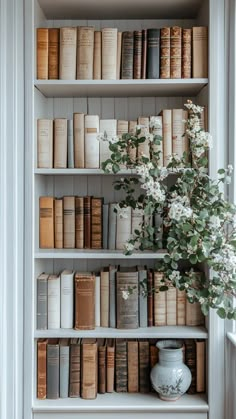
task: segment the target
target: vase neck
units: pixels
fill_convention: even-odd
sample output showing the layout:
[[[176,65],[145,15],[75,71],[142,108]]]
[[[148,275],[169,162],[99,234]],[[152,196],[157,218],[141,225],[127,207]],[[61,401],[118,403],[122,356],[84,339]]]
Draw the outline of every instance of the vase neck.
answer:
[[[159,362],[161,365],[165,365],[171,363],[171,364],[178,363],[178,364],[183,362],[183,354],[182,349],[174,349],[170,348],[172,349],[160,349],[159,354]]]

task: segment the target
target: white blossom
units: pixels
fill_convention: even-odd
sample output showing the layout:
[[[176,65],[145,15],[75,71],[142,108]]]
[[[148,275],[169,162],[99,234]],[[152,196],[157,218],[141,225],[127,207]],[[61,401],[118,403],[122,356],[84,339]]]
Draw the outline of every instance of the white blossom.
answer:
[[[227,168],[228,168],[228,173],[231,174],[232,174],[233,170],[233,167],[230,163]]]
[[[125,301],[126,300],[129,298],[129,293],[130,295],[129,291],[123,290],[122,291],[122,297]]]
[[[132,252],[134,249],[134,245],[132,243],[128,242],[124,245],[126,251],[128,252]]]
[[[209,227],[212,229],[219,229],[221,226],[222,221],[218,216],[212,215],[209,220]]]

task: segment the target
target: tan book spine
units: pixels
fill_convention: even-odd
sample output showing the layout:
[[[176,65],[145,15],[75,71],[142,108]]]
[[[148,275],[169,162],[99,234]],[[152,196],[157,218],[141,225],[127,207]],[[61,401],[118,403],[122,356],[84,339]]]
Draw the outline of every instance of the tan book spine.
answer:
[[[193,27],[192,30],[193,43],[192,41],[193,49],[193,57],[192,61],[193,65],[193,78],[207,78],[208,76],[208,28],[206,27]]]
[[[104,339],[98,339],[98,391],[101,395],[102,394],[106,393],[106,347],[104,341]],[[101,340],[102,342],[99,341]]]
[[[172,110],[168,109],[166,109],[161,112],[163,119],[163,163],[165,168],[169,163],[170,161],[170,157],[172,154]]]
[[[73,27],[65,27],[60,29],[60,50],[59,73],[59,78],[62,80],[76,80],[76,58],[77,36],[77,28]]]
[[[84,124],[84,120],[85,116],[84,113],[74,113],[73,118],[74,130],[74,156],[75,168],[84,168],[85,166],[85,137]]]
[[[138,341],[128,341],[128,392],[133,393],[138,393],[139,389],[139,358],[138,345]]]
[[[185,325],[186,323],[186,317],[185,313],[186,309],[186,294],[185,290],[181,291],[178,288],[177,291],[177,325]]]
[[[128,154],[133,164],[134,163],[136,162],[137,154],[137,148],[135,147],[131,148],[133,147],[128,146]],[[132,120],[128,122],[128,132],[133,135],[137,134],[136,133],[137,124],[137,120]]]
[[[75,197],[73,196],[66,196],[64,197],[63,198],[63,236],[64,248],[75,248]]]
[[[182,78],[191,78],[192,72],[192,29],[183,29],[182,32]]]
[[[140,158],[143,156],[145,156],[149,158],[150,156],[149,140],[146,139],[144,142],[139,144],[137,154],[138,154],[138,158]],[[138,125],[142,126],[141,127],[141,130],[140,137],[145,136],[148,132],[149,134],[149,118],[147,117],[141,117],[141,115],[138,119]]]
[[[117,32],[118,34],[117,28],[103,28],[102,31],[102,79],[105,80],[115,80],[116,78],[117,66]]]
[[[154,300],[153,293],[154,283],[153,272],[150,268],[147,273],[147,288],[148,294],[147,298],[148,302],[148,327],[149,327],[153,326],[154,320],[153,312],[154,310]]]
[[[44,196],[39,198],[39,247],[42,248],[54,248],[54,197]]]
[[[99,116],[97,115],[85,115],[85,168],[99,168],[99,142],[97,138],[99,131]]]
[[[115,392],[114,391],[114,387],[115,367],[115,350],[114,341],[112,340],[111,344],[107,343],[107,387],[107,393]]]
[[[75,330],[91,330],[95,329],[95,275],[89,272],[82,273],[76,272],[75,277]]]
[[[153,134],[161,137],[160,145],[157,145],[153,143],[151,145],[151,153],[155,153],[159,152],[158,166],[163,167],[163,123],[163,119],[161,115],[158,116],[150,116],[150,124],[154,127],[152,132]],[[157,156],[155,156],[155,159],[157,159]]]
[[[119,268],[123,271],[118,270],[116,277],[116,299],[117,303],[116,312],[116,325],[117,329],[134,329],[139,327],[139,307],[138,284],[138,270],[131,271],[126,268]],[[129,289],[132,289],[132,293],[130,294],[128,299],[123,299],[123,294],[129,292]]]
[[[202,312],[201,309],[200,303],[196,302],[194,303],[190,303],[187,299],[186,301],[186,325],[189,326],[196,326],[203,325],[204,323],[204,317]]]
[[[95,31],[94,34],[94,46],[93,65],[93,79],[96,80],[101,80],[101,71],[102,61],[101,63],[102,55],[102,51],[101,46],[102,48],[102,42],[101,31]]]
[[[93,79],[93,65],[94,43],[94,27],[78,27],[77,30],[77,79],[85,80],[85,79],[89,80]]]
[[[167,308],[166,312],[167,326],[175,326],[177,323],[176,304],[176,300],[177,298],[176,293],[176,289],[174,286],[170,285],[167,291],[166,292],[166,304]]]
[[[183,137],[184,132],[183,115],[183,110],[181,109],[173,109],[172,112],[172,147],[173,153],[174,153],[180,158],[182,158],[184,150],[185,150],[185,140]]]
[[[82,197],[75,197],[75,247],[79,249],[83,249],[84,247],[84,198]]]
[[[103,199],[101,198],[93,198],[92,196],[91,205],[91,248],[94,249],[102,249],[102,211]]]
[[[37,79],[48,79],[48,29],[46,28],[37,28]]]
[[[55,248],[59,248],[59,249],[63,248],[63,199],[55,199],[55,227],[54,225],[55,231]]]
[[[56,118],[54,121],[54,168],[67,168],[67,119],[63,118]]]
[[[53,120],[49,119],[38,119],[37,122],[37,167],[40,168],[52,168],[53,166]]]
[[[82,361],[81,368],[82,366],[81,377],[81,397],[84,399],[95,399],[97,396],[97,387],[98,375],[97,371],[98,353],[97,342],[93,339],[82,339]]]
[[[116,75],[116,79],[120,79],[121,63],[121,58],[122,42],[122,32],[118,32],[117,35],[117,62]]]
[[[205,345],[205,341],[202,341],[196,340],[196,391],[199,392],[205,392],[206,390],[206,383],[205,385],[206,377],[206,353],[205,355],[206,350]]]
[[[161,272],[154,272],[154,286],[155,290],[154,297],[154,326],[165,326],[167,323],[167,316],[166,295],[166,291],[161,291],[157,292],[158,288],[164,285],[162,281],[163,277],[163,273]]]
[[[174,79],[177,79],[181,78],[181,68],[182,46],[182,28],[175,26],[176,27],[171,27],[170,32],[170,77]]]
[[[40,399],[46,399],[47,391],[47,344],[48,340],[46,339],[38,339],[37,344],[37,398]]]
[[[100,305],[101,309],[100,316],[100,321],[101,327],[109,327],[109,269],[107,268],[103,268],[101,272],[100,285],[101,295],[100,299],[101,303]]]
[[[59,28],[49,28],[49,42],[48,63],[48,78],[51,79],[59,79],[59,48],[60,32]]]
[[[142,30],[138,30],[140,31],[134,31],[134,46],[133,65],[133,78],[136,79],[141,79],[142,61]]]
[[[70,341],[70,351],[69,370],[70,368],[69,375],[69,397],[80,397],[80,387],[81,381],[80,383],[81,361],[81,348],[80,341],[76,338],[72,338]]]
[[[163,79],[169,79],[170,77],[170,29],[169,27],[165,27],[161,29],[160,34],[160,78]]]
[[[128,133],[128,123],[130,123],[126,120],[118,120],[117,123],[117,136],[120,138],[122,138],[122,135],[126,133]],[[126,167],[126,165],[122,163],[120,165],[121,168],[125,169]],[[125,151],[122,153],[125,154]]]
[[[90,196],[86,196],[85,198],[84,196],[84,248],[91,248],[91,198]]]

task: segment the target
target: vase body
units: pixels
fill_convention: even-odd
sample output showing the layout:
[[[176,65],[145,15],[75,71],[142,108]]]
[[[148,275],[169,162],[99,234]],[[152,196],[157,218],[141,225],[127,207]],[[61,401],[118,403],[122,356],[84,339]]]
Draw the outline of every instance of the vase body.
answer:
[[[162,400],[174,401],[180,398],[188,389],[190,385],[192,379],[190,370],[183,362],[183,345],[182,341],[168,340],[157,342],[156,346],[158,347],[159,351],[159,363],[154,366],[151,371],[151,379],[152,385],[155,390],[159,395]]]

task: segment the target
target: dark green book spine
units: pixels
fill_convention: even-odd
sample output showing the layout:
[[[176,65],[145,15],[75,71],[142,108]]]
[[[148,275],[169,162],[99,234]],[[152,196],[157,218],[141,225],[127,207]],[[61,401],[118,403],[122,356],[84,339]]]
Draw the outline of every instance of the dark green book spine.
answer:
[[[134,35],[132,31],[126,31],[128,32],[123,32],[122,37],[122,52],[121,73],[121,79],[133,79],[133,65],[134,45]]]
[[[147,79],[157,79],[159,78],[160,56],[160,29],[148,29],[147,32]]]

